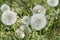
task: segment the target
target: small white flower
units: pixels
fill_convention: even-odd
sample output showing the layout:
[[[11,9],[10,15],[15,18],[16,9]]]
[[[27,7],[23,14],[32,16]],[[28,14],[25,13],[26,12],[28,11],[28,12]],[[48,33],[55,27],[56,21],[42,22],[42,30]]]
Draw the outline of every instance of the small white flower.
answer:
[[[11,25],[15,23],[17,19],[17,18],[16,14],[12,11],[7,11],[3,13],[1,17],[2,22],[6,25]]]
[[[1,11],[4,12],[10,10],[10,8],[7,4],[3,4],[1,7]]]
[[[48,5],[54,7],[58,5],[59,1],[60,0],[46,0]]]
[[[23,32],[18,29],[17,29],[15,33],[15,35],[17,38],[21,38],[21,39],[25,37],[25,36],[24,32]]]
[[[33,9],[33,11],[32,9],[33,14],[41,14],[45,15],[46,11],[45,7],[40,5],[36,5]]]
[[[30,24],[30,18],[28,16],[24,16],[22,20],[22,23],[28,25]]]
[[[31,24],[32,28],[36,30],[40,30],[45,27],[46,23],[46,19],[44,15],[38,14],[37,15],[33,15],[31,18]]]

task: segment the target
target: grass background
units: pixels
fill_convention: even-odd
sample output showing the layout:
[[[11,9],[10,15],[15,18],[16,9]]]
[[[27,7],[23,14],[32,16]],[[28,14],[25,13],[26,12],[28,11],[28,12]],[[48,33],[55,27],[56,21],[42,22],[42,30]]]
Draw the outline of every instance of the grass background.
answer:
[[[17,13],[18,17],[17,22],[13,25],[9,26],[5,25],[1,22],[1,17],[2,13],[0,10],[0,40],[60,40],[60,0],[59,1],[59,2],[58,6],[54,7],[54,8],[49,6],[48,4],[47,6],[46,0],[0,0],[0,6],[3,4],[8,4],[11,8],[11,10]],[[36,5],[38,5],[36,4],[43,5],[46,9],[46,14],[47,24],[45,28],[39,31],[33,30],[32,29],[32,33],[28,34],[27,33],[24,39],[20,39],[15,37],[14,33],[16,30],[17,29],[18,29],[21,24],[22,26],[21,20],[23,16],[32,16],[32,8]]]

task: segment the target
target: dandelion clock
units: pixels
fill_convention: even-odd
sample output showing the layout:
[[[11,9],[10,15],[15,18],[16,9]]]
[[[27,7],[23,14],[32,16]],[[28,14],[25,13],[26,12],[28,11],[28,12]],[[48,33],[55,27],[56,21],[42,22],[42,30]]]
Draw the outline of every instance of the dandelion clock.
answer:
[[[54,7],[58,5],[59,1],[60,0],[46,0],[48,5]]]
[[[24,32],[23,32],[18,29],[17,29],[15,33],[15,35],[17,38],[21,38],[21,39],[25,37],[25,36]]]
[[[2,13],[3,12],[10,10],[10,8],[7,4],[3,4],[0,9],[1,9]]]
[[[40,5],[37,5],[32,9],[32,13],[35,14],[41,14],[45,15],[46,11],[45,7]]]
[[[37,15],[33,15],[31,18],[31,24],[32,28],[36,30],[40,30],[45,27],[46,23],[46,19],[45,16],[38,14]]]
[[[30,18],[28,16],[24,16],[22,19],[22,23],[28,25],[30,24]]]
[[[11,25],[15,23],[17,19],[16,13],[15,13],[12,11],[7,11],[3,13],[1,17],[2,22],[6,25]]]

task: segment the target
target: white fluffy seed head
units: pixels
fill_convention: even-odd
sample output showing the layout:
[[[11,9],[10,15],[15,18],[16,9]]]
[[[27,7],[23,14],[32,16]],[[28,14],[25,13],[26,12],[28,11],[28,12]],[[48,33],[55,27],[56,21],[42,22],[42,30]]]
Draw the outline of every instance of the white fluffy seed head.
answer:
[[[45,27],[46,23],[46,19],[44,15],[38,14],[37,15],[33,15],[31,18],[31,24],[32,28],[36,30],[40,30]]]
[[[58,5],[59,1],[60,0],[46,0],[48,5],[54,7]]]
[[[21,39],[25,37],[25,36],[24,32],[23,32],[18,29],[17,29],[15,33],[15,35],[17,38],[21,38]]]
[[[10,10],[10,8],[7,4],[3,4],[0,9],[1,9],[2,13],[3,12]]]
[[[1,18],[2,22],[6,25],[11,25],[15,23],[17,19],[17,17],[16,13],[15,13],[12,11],[6,11],[2,14]]]
[[[24,16],[22,20],[22,23],[28,25],[30,24],[30,18],[28,16]]]
[[[33,15],[36,14],[41,14],[45,15],[46,11],[45,7],[40,5],[36,5],[32,10]]]

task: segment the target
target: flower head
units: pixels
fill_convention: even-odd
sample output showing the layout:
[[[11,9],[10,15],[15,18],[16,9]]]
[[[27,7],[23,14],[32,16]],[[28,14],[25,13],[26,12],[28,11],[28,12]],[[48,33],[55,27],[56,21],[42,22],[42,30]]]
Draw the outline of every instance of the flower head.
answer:
[[[1,11],[4,12],[10,10],[10,8],[7,4],[3,4],[1,7]]]
[[[40,30],[45,27],[46,23],[46,19],[44,15],[38,14],[37,15],[33,15],[31,18],[31,24],[32,28],[36,30]]]
[[[15,36],[22,39],[22,38],[26,37],[25,36],[24,32],[23,32],[18,29],[17,29],[15,33]]]
[[[47,4],[50,6],[54,7],[58,5],[59,1],[60,0],[47,0]]]
[[[11,25],[15,23],[17,19],[17,18],[16,14],[12,11],[7,11],[3,13],[1,17],[2,21],[5,25]]]
[[[33,9],[33,11],[32,9],[33,14],[41,14],[45,15],[46,11],[45,7],[40,5],[36,5]]]
[[[30,18],[28,16],[24,16],[22,20],[22,23],[28,25],[30,24]]]

